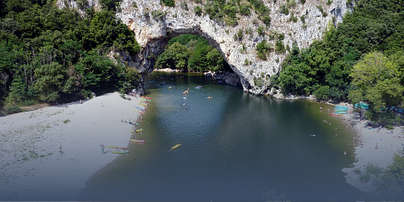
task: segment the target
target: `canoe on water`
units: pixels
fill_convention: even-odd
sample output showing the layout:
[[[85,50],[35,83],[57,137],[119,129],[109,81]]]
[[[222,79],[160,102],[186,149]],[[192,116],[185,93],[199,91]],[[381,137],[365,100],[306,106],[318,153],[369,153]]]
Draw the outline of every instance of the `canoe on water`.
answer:
[[[128,150],[128,148],[126,147],[112,146],[105,146],[105,148],[113,149],[124,150]]]
[[[143,144],[146,142],[144,140],[132,139],[129,141],[136,144]]]
[[[177,149],[183,145],[181,144],[177,144],[173,146],[172,146],[170,150],[168,151],[172,151]]]
[[[128,151],[113,151],[110,153],[115,154],[128,154]]]

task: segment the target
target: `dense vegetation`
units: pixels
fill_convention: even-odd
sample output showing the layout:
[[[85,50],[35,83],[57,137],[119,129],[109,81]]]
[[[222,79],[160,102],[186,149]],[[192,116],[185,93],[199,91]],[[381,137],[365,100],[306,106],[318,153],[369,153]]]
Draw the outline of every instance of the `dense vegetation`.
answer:
[[[316,41],[307,49],[301,51],[294,49],[283,65],[283,69],[274,83],[278,85],[284,93],[289,94],[305,95],[314,94],[318,99],[340,101],[349,100],[354,102],[363,101],[370,103],[372,111],[376,113],[383,109],[389,109],[393,106],[403,106],[403,87],[404,83],[403,76],[404,69],[403,65],[404,35],[404,25],[403,0],[386,1],[382,0],[358,0],[353,12],[344,17],[344,21],[337,28],[331,27],[321,41]],[[374,67],[368,66],[372,61],[377,63],[382,62]],[[362,79],[369,79],[373,82],[365,81],[361,82]],[[370,53],[377,50],[377,53]]]
[[[197,72],[216,71],[221,71],[225,70],[229,68],[223,57],[217,49],[212,47],[205,38],[197,35],[188,34],[184,34],[173,38],[169,40],[167,47],[163,53],[158,56],[156,63],[156,68],[166,68],[179,69],[183,71]]]
[[[210,18],[219,22],[223,22],[227,25],[234,26],[238,24],[238,16],[251,16],[251,9],[257,13],[258,17],[262,22],[268,26],[270,26],[271,18],[269,17],[270,11],[268,7],[266,7],[262,0],[208,0],[203,2],[200,0],[193,0],[197,3],[203,4],[203,9],[199,6],[194,7],[194,12],[198,15],[207,14]],[[182,7],[186,9],[187,8],[186,3],[183,3]],[[163,4],[167,5],[166,3]]]
[[[134,34],[123,24],[115,18],[114,9],[104,10],[97,12],[87,9],[85,16],[80,16],[77,12],[67,9],[57,9],[53,1],[29,0],[8,0],[1,1],[0,12],[0,95],[0,99],[7,110],[16,110],[18,105],[29,104],[40,102],[54,103],[63,100],[68,100],[88,97],[91,93],[110,88],[119,88],[123,90],[127,90],[135,86],[139,77],[135,71],[120,64],[116,64],[104,56],[111,50],[125,51],[132,56],[139,51],[139,47],[134,38]],[[105,5],[109,5],[107,1],[103,1]]]

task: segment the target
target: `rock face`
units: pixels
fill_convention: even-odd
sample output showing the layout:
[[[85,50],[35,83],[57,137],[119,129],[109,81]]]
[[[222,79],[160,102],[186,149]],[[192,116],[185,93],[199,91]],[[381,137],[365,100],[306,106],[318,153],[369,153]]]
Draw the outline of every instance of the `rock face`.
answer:
[[[351,9],[345,0],[306,0],[305,5],[296,0],[296,6],[289,8],[289,15],[281,14],[281,7],[285,5],[285,1],[264,0],[265,5],[270,9],[271,25],[265,28],[266,35],[262,36],[258,32],[258,28],[265,25],[258,19],[258,15],[251,9],[251,16],[238,16],[238,26],[228,26],[210,19],[208,15],[197,16],[194,11],[197,6],[204,7],[194,1],[176,0],[176,7],[168,7],[161,4],[159,0],[122,0],[116,15],[134,32],[142,50],[136,58],[126,58],[126,63],[143,72],[152,72],[155,58],[163,51],[168,40],[174,36],[185,33],[198,34],[208,39],[209,43],[220,51],[232,69],[239,77],[244,90],[254,94],[264,94],[269,93],[270,77],[280,72],[281,64],[289,52],[279,53],[272,51],[267,54],[267,60],[262,60],[257,57],[256,44],[264,40],[268,41],[272,49],[275,47],[276,39],[270,38],[275,34],[284,34],[283,42],[285,46],[291,48],[294,42],[301,48],[306,48],[315,40],[320,39],[329,26],[333,26],[342,21],[343,15]],[[244,33],[241,40],[235,39],[234,35],[241,29]],[[58,6],[64,4],[59,0]]]
[[[240,81],[240,77],[235,73],[231,72],[208,72],[204,73],[205,77],[210,79],[218,81],[221,83],[223,83],[231,86],[240,87],[241,85]]]

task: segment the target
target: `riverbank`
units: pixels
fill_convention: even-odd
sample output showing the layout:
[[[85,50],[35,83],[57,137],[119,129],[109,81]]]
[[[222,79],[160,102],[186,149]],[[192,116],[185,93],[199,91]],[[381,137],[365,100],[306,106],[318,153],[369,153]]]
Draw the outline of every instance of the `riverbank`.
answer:
[[[135,122],[141,115],[140,109],[145,107],[145,98],[126,95],[124,100],[119,93],[115,92],[96,97],[82,103],[78,102],[56,106],[46,107],[33,111],[14,114],[0,118],[0,198],[18,200],[19,191],[26,193],[30,192],[34,198],[49,187],[61,185],[66,186],[66,193],[52,193],[50,196],[59,194],[72,199],[76,197],[68,194],[78,193],[84,187],[89,177],[116,158],[117,154],[101,153],[100,144],[124,147],[128,146],[133,126],[128,121]],[[56,182],[51,178],[62,175],[68,176],[65,182]],[[28,187],[23,184],[38,184],[38,187]],[[73,167],[67,174],[64,167]]]
[[[353,138],[355,147],[354,150],[355,161],[351,167],[342,169],[345,174],[346,181],[353,186],[364,192],[372,192],[379,191],[381,181],[382,173],[393,163],[395,155],[404,156],[404,126],[396,126],[391,129],[380,127],[375,128],[369,126],[369,120],[362,119],[362,121],[358,115],[355,114],[353,105],[348,103],[340,103],[336,104],[328,102],[320,102],[316,100],[314,96],[285,96],[281,94],[276,94],[273,97],[279,100],[297,100],[301,99],[319,103],[324,103],[331,106],[342,105],[348,107],[348,110],[346,114],[335,115],[335,117],[343,122],[347,128],[352,128],[356,134]],[[333,111],[327,111],[331,115]]]
[[[389,129],[381,127],[375,128],[368,126],[368,120],[360,120],[354,113],[352,104],[343,103],[343,105],[348,106],[349,109],[347,114],[343,114],[339,118],[344,121],[347,126],[353,128],[356,133],[355,142],[355,163],[349,168],[345,168],[342,170],[346,175],[346,179],[348,183],[356,187],[362,191],[369,192],[377,191],[381,182],[382,173],[393,163],[395,155],[404,156],[404,127],[394,127],[393,129]]]

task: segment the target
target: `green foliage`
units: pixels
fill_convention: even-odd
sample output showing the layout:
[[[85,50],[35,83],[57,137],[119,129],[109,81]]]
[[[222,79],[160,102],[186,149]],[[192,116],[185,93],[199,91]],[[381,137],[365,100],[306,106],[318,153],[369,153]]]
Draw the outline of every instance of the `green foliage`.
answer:
[[[262,0],[249,0],[242,2],[239,0],[208,0],[204,5],[204,10],[207,15],[213,20],[215,20],[219,22],[223,22],[227,25],[233,26],[238,24],[238,19],[237,15],[251,16],[251,8],[257,13],[258,17],[262,22],[268,26],[270,25],[271,20],[269,16],[270,12],[269,8],[267,8]],[[199,9],[197,11],[195,8],[195,13],[198,15],[202,13]]]
[[[160,0],[160,4],[161,3],[166,6],[173,7],[175,7],[175,0]]]
[[[111,50],[121,51],[133,56],[139,52],[140,48],[135,39],[134,34],[120,21],[115,18],[115,7],[119,5],[119,1],[110,1],[104,0],[100,2],[106,10],[95,12],[87,9],[87,14],[83,17],[73,10],[56,8],[53,1],[23,0],[25,1],[7,0],[1,3],[6,7],[1,7],[0,32],[0,100],[5,100],[5,107],[10,108],[26,104],[32,104],[39,101],[51,103],[75,99],[90,94],[89,91],[97,91],[107,88],[121,88],[129,83],[133,86],[137,84],[133,76],[133,72],[124,68],[123,66],[112,63],[109,59],[103,56]],[[79,6],[87,7],[87,0],[79,0]]]
[[[262,36],[266,35],[265,34],[265,27],[261,26],[259,26],[257,30],[258,34]]]
[[[121,0],[100,0],[100,3],[103,9],[109,10],[112,11],[116,11],[117,8],[120,4]]]
[[[240,7],[240,11],[241,15],[248,16],[250,16],[251,12],[250,9],[250,5],[246,4],[241,4]]]
[[[371,104],[372,111],[380,112],[384,109],[394,106],[399,106],[404,104],[404,86],[400,84],[401,74],[404,72],[400,72],[398,66],[395,62],[390,60],[381,53],[377,52],[373,52],[368,54],[354,66],[350,75],[352,78],[352,89],[349,94],[350,100],[354,103],[358,103],[361,101],[365,101]]]
[[[196,6],[194,10],[195,14],[199,16],[201,16],[203,11],[202,12],[202,8],[200,6]]]
[[[316,90],[313,92],[313,94],[318,100],[327,101],[330,99],[329,94],[330,94],[330,90],[329,86],[322,86],[320,87]]]
[[[167,14],[163,11],[159,10],[153,10],[152,13],[153,18],[158,21],[160,20],[160,21],[164,19],[166,15]]]
[[[275,45],[275,51],[278,53],[285,53],[286,51],[283,41],[284,40],[278,39]]]
[[[116,19],[113,12],[107,11],[101,11],[96,13],[90,22],[88,33],[84,33],[84,39],[85,49],[90,50],[93,48],[103,49],[107,49],[113,46],[116,50],[127,51],[132,56],[136,55],[140,48],[138,44],[134,38],[133,32],[129,30],[126,26]]]
[[[168,47],[157,59],[155,67],[158,68],[166,68],[177,69],[185,71],[187,70],[188,59],[190,54],[186,46],[181,44],[177,42],[175,42],[169,46]]]
[[[46,102],[55,102],[60,98],[62,91],[65,79],[66,72],[62,65],[54,62],[50,64],[41,65],[35,69],[34,74],[36,78],[34,85],[34,89],[37,93],[41,101]]]
[[[323,17],[326,17],[327,15],[327,13],[326,13],[321,5],[318,5],[316,6],[319,11],[321,12]]]
[[[292,8],[296,7],[296,1],[294,0],[288,0],[287,2],[287,6],[288,8]]]
[[[339,24],[337,28],[331,28],[325,34],[322,40],[314,42],[308,49],[292,53],[285,59],[277,81],[284,93],[289,93],[303,95],[313,94],[317,90],[323,86],[329,86],[329,98],[336,101],[347,100],[348,93],[351,88],[351,76],[352,68],[361,58],[361,56],[372,51],[377,50],[385,53],[385,55],[395,59],[398,66],[398,71],[403,73],[403,66],[404,60],[402,51],[404,47],[404,36],[403,15],[400,15],[401,9],[399,5],[404,2],[400,0],[396,2],[376,0],[358,0],[356,4],[354,11],[344,17],[343,23]],[[403,83],[403,77],[401,74],[400,79],[400,84],[393,89],[384,88],[394,83],[383,83],[383,89],[392,91],[402,87]],[[352,96],[359,91],[352,91]],[[377,88],[382,89],[382,85]]]
[[[235,41],[242,41],[244,34],[242,33],[244,33],[242,29],[239,29],[238,31],[234,36]]]
[[[167,47],[163,53],[158,56],[155,66],[157,68],[166,68],[179,69],[183,71],[203,72],[210,71],[222,71],[226,69],[225,62],[223,57],[218,50],[209,45],[208,41],[200,36],[196,35],[189,34],[185,34],[173,38],[169,40]]]
[[[281,5],[280,9],[280,13],[287,15],[289,15],[289,7],[288,9],[287,5]]]
[[[261,60],[265,60],[267,59],[267,55],[271,50],[270,44],[268,44],[266,40],[262,40],[264,41],[259,42],[256,47],[257,54],[258,58],[263,59]]]

